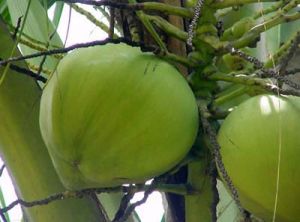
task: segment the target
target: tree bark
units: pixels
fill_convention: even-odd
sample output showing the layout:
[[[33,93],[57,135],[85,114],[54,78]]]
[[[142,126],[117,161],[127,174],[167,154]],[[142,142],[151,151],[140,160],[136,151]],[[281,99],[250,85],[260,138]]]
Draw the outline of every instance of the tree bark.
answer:
[[[175,54],[182,56],[186,56],[187,52],[186,47],[186,43],[179,40],[173,37],[168,37],[167,42],[167,46],[169,51]],[[181,17],[173,15],[169,15],[168,17],[168,21],[175,26],[182,30],[185,30],[184,20]],[[182,0],[161,0],[161,2],[167,4],[179,7],[183,5]],[[187,70],[184,66],[180,65],[178,65],[178,67],[181,72],[184,76],[187,76]]]

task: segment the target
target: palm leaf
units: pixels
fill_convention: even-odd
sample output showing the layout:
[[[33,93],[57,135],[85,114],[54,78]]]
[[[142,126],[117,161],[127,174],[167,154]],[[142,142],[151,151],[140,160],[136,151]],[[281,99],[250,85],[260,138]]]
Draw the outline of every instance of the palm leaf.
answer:
[[[49,43],[51,49],[51,44],[58,46],[63,46],[62,42],[59,36],[56,32],[54,26],[50,20],[48,19],[47,12],[39,1],[32,1],[31,6],[28,13],[28,16],[23,32],[37,40],[42,42]],[[17,26],[18,19],[24,16],[29,0],[7,0],[8,7],[13,25]],[[51,56],[48,56],[43,67],[51,70],[55,68],[59,60]],[[37,52],[36,50],[24,45],[20,45],[21,50],[23,55],[31,54]],[[39,66],[43,58],[34,58],[29,61],[32,65]],[[50,41],[50,36],[54,35],[53,36]]]

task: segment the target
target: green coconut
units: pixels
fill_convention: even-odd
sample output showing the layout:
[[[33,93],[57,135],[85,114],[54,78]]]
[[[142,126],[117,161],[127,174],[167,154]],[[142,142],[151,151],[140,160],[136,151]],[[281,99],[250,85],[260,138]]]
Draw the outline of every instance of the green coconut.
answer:
[[[219,131],[218,140],[221,146],[221,153],[225,167],[234,184],[238,191],[242,205],[251,212],[266,221],[272,221],[275,210],[276,222],[296,222],[300,221],[300,207],[299,203],[300,195],[300,132],[300,98],[291,96],[283,97],[279,97],[272,95],[261,95],[252,98],[239,105],[224,121]],[[275,208],[275,201],[277,197],[277,204]]]
[[[196,101],[192,91],[184,78],[172,65],[150,53],[142,53],[139,48],[128,46],[124,44],[108,44],[103,46],[99,46],[75,50],[63,58],[58,67],[56,72],[49,81],[43,92],[41,101],[40,124],[42,136],[47,146],[54,165],[64,185],[69,189],[79,189],[91,187],[108,187],[120,185],[126,183],[140,183],[166,172],[180,162],[188,152],[192,145],[196,136],[198,127],[198,111]]]

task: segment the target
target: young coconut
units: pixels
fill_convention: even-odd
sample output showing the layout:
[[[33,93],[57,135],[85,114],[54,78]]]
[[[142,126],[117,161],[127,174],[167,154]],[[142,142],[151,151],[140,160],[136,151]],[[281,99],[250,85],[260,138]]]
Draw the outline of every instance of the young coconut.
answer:
[[[150,53],[142,53],[139,48],[128,46],[124,44],[108,44],[103,46],[99,46],[75,50],[63,58],[58,67],[56,72],[49,81],[44,90],[41,101],[40,126],[43,138],[48,148],[55,167],[64,185],[70,189],[79,189],[91,187],[108,187],[120,185],[126,183],[140,183],[169,170],[183,159],[191,147],[197,134],[198,124],[198,114],[196,101],[192,91],[186,81],[173,66]]]
[[[222,157],[225,167],[239,193],[240,200],[243,206],[252,213],[266,221],[273,221],[274,209],[277,222],[295,222],[300,221],[300,207],[299,203],[300,195],[300,191],[299,187],[300,181],[300,142],[299,138],[300,126],[300,98],[291,96],[279,97],[272,95],[260,95],[247,100],[237,107],[224,121],[219,131],[218,140],[220,144]],[[276,210],[275,207],[275,201],[277,201]]]

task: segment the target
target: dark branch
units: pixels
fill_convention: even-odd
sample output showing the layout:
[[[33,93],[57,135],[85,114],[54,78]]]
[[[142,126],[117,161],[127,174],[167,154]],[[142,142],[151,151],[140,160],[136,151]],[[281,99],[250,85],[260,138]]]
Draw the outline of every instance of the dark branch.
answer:
[[[2,66],[12,62],[28,59],[34,58],[47,55],[59,54],[63,54],[75,49],[80,48],[85,48],[94,46],[99,45],[104,45],[110,43],[114,44],[125,43],[134,47],[141,47],[142,52],[143,51],[150,51],[157,52],[158,48],[154,46],[146,46],[144,43],[140,42],[134,42],[129,40],[125,38],[120,38],[114,39],[106,38],[108,39],[95,41],[92,42],[75,44],[71,46],[64,48],[53,49],[51,50],[40,52],[28,55],[15,57],[12,57],[5,60],[0,61],[0,66]]]
[[[230,45],[227,45],[224,49],[232,55],[235,55],[254,65],[254,68],[257,69],[262,69],[264,67],[264,63],[260,61],[256,58],[252,56],[247,54],[240,50],[235,48]]]
[[[124,195],[121,201],[118,211],[117,211],[113,220],[113,222],[119,221],[124,215],[130,204],[130,201],[133,197],[135,193],[131,191]]]
[[[206,134],[209,140],[210,145],[212,148],[212,152],[216,165],[220,171],[221,175],[230,191],[234,200],[236,203],[242,215],[243,215],[245,219],[246,221],[246,215],[245,211],[240,202],[238,193],[231,179],[226,170],[222,160],[222,156],[220,150],[221,148],[217,140],[217,136],[215,131],[211,125],[206,117],[206,113],[208,113],[207,107],[203,101],[199,101],[199,106],[198,104],[199,109],[200,119],[204,133]]]
[[[279,71],[277,72],[273,70],[275,69],[268,69],[264,68],[264,63],[260,61],[256,58],[245,53],[240,50],[236,49],[231,46],[227,46],[225,49],[232,55],[234,55],[238,56],[243,59],[253,64],[255,69],[259,69],[259,71],[261,74],[262,72],[261,77],[272,78],[274,78],[281,82],[282,82],[295,89],[300,90],[300,85],[286,78],[285,76],[279,75]],[[289,53],[289,54],[293,54],[294,53],[291,49]],[[286,66],[287,61],[284,60],[284,66]],[[300,34],[299,36],[299,42],[300,40]],[[299,43],[296,41],[295,41],[295,42]],[[288,56],[291,57],[291,55]]]
[[[39,68],[37,72],[37,74],[39,77],[43,69],[43,67],[46,61],[47,57],[47,55],[44,55],[40,63]],[[56,31],[57,30],[53,31],[54,32],[50,35],[49,40],[47,43],[46,47],[48,51],[50,44],[50,42],[56,33]]]
[[[0,216],[2,220],[2,222],[8,222],[8,221],[5,216],[3,212],[0,211]]]
[[[108,6],[112,8],[123,9],[131,10],[158,11],[169,15],[171,14],[180,16],[188,18],[192,18],[193,14],[192,10],[182,7],[178,7],[158,2],[153,1],[153,2],[131,3],[127,3],[114,1],[104,0],[100,1],[84,0],[60,0],[67,3],[78,3],[95,6]]]
[[[167,178],[168,174],[167,174],[157,178],[153,180],[156,181],[149,185],[139,185],[123,186],[104,188],[92,188],[84,189],[76,191],[66,191],[61,193],[55,194],[43,199],[32,201],[27,201],[20,199],[15,200],[7,206],[0,209],[0,212],[5,213],[17,205],[20,205],[24,207],[28,207],[28,208],[37,206],[46,205],[54,201],[58,201],[67,199],[76,198],[91,197],[96,194],[105,193],[112,193],[116,192],[129,193],[134,193],[144,191],[149,194],[155,190],[160,190],[164,192],[166,191],[160,187],[166,186],[167,192],[172,192],[177,193],[176,189],[168,184],[164,184],[166,178]],[[179,191],[178,193],[183,194],[191,194],[194,192],[188,189],[185,185],[184,187],[179,185]],[[124,212],[128,214],[127,210],[131,209],[131,206]]]
[[[146,202],[150,194],[154,191],[157,184],[157,183],[164,182],[165,182],[166,178],[167,177],[161,177],[163,178],[158,178],[154,179],[150,185],[146,191],[145,189],[144,195],[142,199],[128,206],[128,207],[124,212],[122,216],[117,220],[113,220],[113,222],[123,222],[127,220],[129,216],[130,216],[137,206],[141,205]]]
[[[293,89],[300,90],[300,85],[295,82],[294,82],[290,80],[284,76],[280,75],[273,70],[269,69],[269,70],[264,69],[260,70],[263,72],[263,77],[270,77],[274,78],[283,83],[284,83],[289,86],[293,88]]]
[[[189,26],[188,33],[187,45],[192,46],[192,43],[194,35],[195,28],[197,27],[198,21],[200,17],[201,11],[202,8],[204,4],[204,0],[197,0],[197,3],[194,10],[194,15],[192,20]]]
[[[300,92],[298,91],[286,89],[285,90],[280,88],[274,87],[270,88],[269,87],[269,91],[273,92],[276,96],[279,92],[279,94],[284,95],[291,95],[295,96],[300,97]]]
[[[98,210],[103,216],[105,220],[104,221],[110,222],[109,216],[108,216],[106,211],[102,204],[98,198],[96,193],[95,192],[91,194],[90,197],[95,203]]]
[[[32,77],[35,79],[44,83],[47,81],[47,78],[44,77],[36,73],[31,71],[31,70],[26,69],[13,64],[10,64],[10,69],[19,73],[22,74]],[[1,64],[1,60],[0,62]]]
[[[133,4],[125,3],[120,3],[108,0],[97,1],[91,0],[60,0],[66,3],[78,3],[87,5],[98,6],[109,6],[114,8],[123,9],[137,10],[141,10],[144,9],[144,4],[140,3]]]
[[[0,169],[0,177],[1,177],[5,168],[5,164],[3,164]]]
[[[109,19],[109,38],[113,38],[114,34],[115,24],[115,9],[113,8],[108,9],[110,10],[110,15],[111,15]]]
[[[144,195],[142,199],[130,205],[124,213],[122,217],[120,217],[120,219],[112,221],[115,222],[123,222],[127,220],[129,216],[130,216],[137,206],[144,204],[147,200],[149,196],[154,190],[150,190],[149,188],[149,191],[144,193]]]
[[[292,59],[296,52],[299,47],[298,46],[300,42],[300,30],[296,35],[291,42],[291,44],[288,50],[288,51],[285,56],[280,59],[279,64],[279,72],[280,74],[284,74],[286,70],[290,60]]]
[[[296,68],[292,69],[286,70],[285,75],[294,75],[300,72],[300,68]]]
[[[211,206],[212,217],[212,221],[217,221],[217,206],[219,202],[219,195],[217,187],[217,182],[218,172],[216,166],[216,164],[214,160],[211,161],[210,171],[211,183],[211,187],[213,194],[213,198]]]
[[[17,32],[18,33],[21,26],[21,24],[23,16],[22,16],[18,18],[17,24],[15,28],[14,32],[12,36],[12,40],[13,38],[15,40],[17,36]]]
[[[56,194],[42,200],[40,200],[29,202],[25,201],[21,199],[16,200],[12,202],[12,203],[7,206],[2,208],[0,211],[3,213],[7,212],[17,205],[20,205],[26,207],[33,207],[39,205],[46,205],[56,200],[63,200],[65,196],[65,194],[63,193],[59,194]]]

